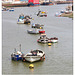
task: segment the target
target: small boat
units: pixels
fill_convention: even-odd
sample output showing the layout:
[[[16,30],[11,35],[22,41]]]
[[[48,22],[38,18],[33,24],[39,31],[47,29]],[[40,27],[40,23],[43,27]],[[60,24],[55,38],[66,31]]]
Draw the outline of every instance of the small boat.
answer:
[[[66,14],[72,13],[72,11],[65,11],[65,15]]]
[[[48,2],[49,0],[46,2],[47,1],[45,0],[45,2],[43,2],[39,5],[53,5],[53,3],[52,2]]]
[[[60,13],[65,13],[65,11],[63,10],[61,10]]]
[[[18,24],[24,24],[24,19],[18,19],[17,25]]]
[[[31,23],[29,19],[28,18],[24,20],[24,24],[30,24]]]
[[[20,14],[22,15],[19,15],[19,19],[24,19],[24,14]]]
[[[33,22],[32,27],[33,28],[43,29],[43,26],[45,25],[35,24]]]
[[[24,24],[24,14],[20,14],[22,15],[19,15],[19,18],[17,23],[20,24]]]
[[[34,5],[31,1],[30,4],[29,2],[27,6],[34,6]]]
[[[19,18],[17,23],[20,24],[30,24],[30,19],[32,19],[32,17],[28,15],[27,14],[24,18],[24,14],[20,14],[22,15],[19,15]]]
[[[40,28],[39,33],[45,33],[45,30],[41,29]]]
[[[58,42],[58,38],[54,37],[55,38],[50,38],[50,41],[53,43],[57,43]]]
[[[38,39],[37,42],[40,43],[44,44],[48,43],[49,40],[47,39]]]
[[[42,17],[47,17],[47,12],[45,11],[40,11],[39,9],[37,16]]]
[[[39,32],[39,30],[37,29],[33,30],[27,30],[28,33],[33,34],[38,34]]]
[[[9,9],[9,11],[14,11],[14,8],[10,8],[12,9]]]
[[[41,34],[40,38],[36,41],[39,43],[41,43],[45,44],[49,42],[50,41],[49,38],[46,37],[46,34]]]
[[[16,51],[16,50],[15,48],[15,52],[11,54],[11,59],[15,61],[22,60],[22,56],[25,55],[21,52],[21,48],[20,47],[20,51]],[[21,45],[20,44],[20,46],[21,46]]]
[[[45,58],[45,54],[44,51],[43,51],[39,49],[35,50],[30,50],[32,51],[23,56],[22,61],[34,62],[37,61],[43,60]]]
[[[51,3],[47,2],[43,2],[43,3],[40,4],[42,5],[49,5]]]
[[[32,17],[28,15],[27,15],[23,18],[25,19],[29,18],[27,19],[32,19]]]
[[[61,15],[61,13],[56,12],[55,15],[56,17],[60,17]]]
[[[22,59],[22,54],[23,56],[22,52],[18,51],[15,51],[15,52],[11,54],[11,59],[17,61]]]
[[[8,11],[9,9],[8,10],[5,6],[3,9],[2,7],[2,11]]]

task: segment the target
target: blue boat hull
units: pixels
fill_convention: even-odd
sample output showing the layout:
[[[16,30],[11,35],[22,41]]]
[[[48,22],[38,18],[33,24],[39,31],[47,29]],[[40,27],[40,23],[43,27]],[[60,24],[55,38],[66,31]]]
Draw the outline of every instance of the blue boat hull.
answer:
[[[13,10],[8,10],[11,11],[15,11]]]
[[[12,60],[17,61],[22,60],[22,57],[11,57]]]

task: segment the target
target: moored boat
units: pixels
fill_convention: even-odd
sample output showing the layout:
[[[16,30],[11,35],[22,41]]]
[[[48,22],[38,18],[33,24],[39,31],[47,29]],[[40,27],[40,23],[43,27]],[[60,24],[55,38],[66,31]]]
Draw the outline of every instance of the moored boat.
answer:
[[[22,15],[19,15],[19,19],[24,19],[24,14],[20,14]]]
[[[9,11],[14,11],[14,8],[10,8]]]
[[[49,5],[51,3],[47,2],[43,2],[43,3],[40,4],[42,5]]]
[[[33,29],[35,30],[27,30],[28,33],[33,34],[38,34],[39,32],[39,30],[37,29]]]
[[[38,24],[34,24],[33,22],[32,27],[33,28],[43,29],[43,26],[45,25]]]
[[[47,12],[45,11],[40,11],[39,9],[37,16],[42,17],[47,17]]]
[[[16,51],[16,49],[15,49],[15,52],[11,54],[11,59],[15,61],[22,60],[22,56],[25,55],[21,52],[21,47],[20,47],[20,51]],[[20,45],[21,46],[21,45]]]
[[[61,10],[60,13],[65,13],[65,11],[63,10]]]
[[[65,15],[66,14],[72,13],[72,11],[65,11]]]
[[[56,12],[55,15],[56,17],[60,17],[61,15],[61,13]]]
[[[39,33],[45,33],[45,30],[41,29],[40,28]]]
[[[26,5],[28,6],[33,6],[35,5],[31,2]]]
[[[58,42],[58,38],[54,37],[55,38],[50,38],[50,41],[53,43],[57,43]]]
[[[28,15],[27,15],[23,18],[25,19],[29,18],[27,19],[32,19],[32,17]]]
[[[40,4],[41,5],[53,5],[53,3],[52,2],[48,0],[43,0],[45,1]]]
[[[49,42],[50,41],[49,38],[46,37],[46,34],[41,34],[40,38],[36,41],[39,43],[41,43],[45,44]]]
[[[8,11],[9,9],[8,10],[5,6],[4,8],[3,6],[2,11]]]
[[[22,61],[34,62],[37,61],[43,60],[45,58],[45,54],[44,51],[43,51],[39,49],[35,50],[31,50],[31,51],[32,52],[28,53],[22,57]]]
[[[22,59],[22,54],[23,56],[22,52],[18,51],[15,51],[15,52],[11,54],[11,59],[17,61]]]
[[[20,14],[22,15],[19,15],[19,18],[17,23],[20,24],[24,24],[24,14]]]
[[[22,15],[19,15],[19,18],[17,23],[20,24],[30,24],[30,19],[32,19],[32,17],[28,15],[27,14],[24,18],[24,14],[20,14]]]
[[[18,19],[17,25],[18,24],[24,24],[24,19]]]
[[[24,24],[29,24],[29,26],[31,22],[28,18],[24,20]]]
[[[32,34],[44,33],[45,33],[45,30],[41,29],[36,29],[38,28],[31,30],[31,29],[26,31],[29,33]]]

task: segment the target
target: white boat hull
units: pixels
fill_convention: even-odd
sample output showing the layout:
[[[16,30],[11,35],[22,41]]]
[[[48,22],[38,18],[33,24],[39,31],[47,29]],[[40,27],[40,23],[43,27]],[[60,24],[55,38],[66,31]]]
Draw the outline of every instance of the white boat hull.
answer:
[[[45,55],[45,53],[41,50],[35,50],[31,51],[30,53],[28,53],[24,56],[23,56],[22,60],[24,61],[33,62],[38,61],[44,59]]]
[[[47,41],[49,40],[45,39],[42,41],[40,40],[37,42],[45,44],[49,42]]]
[[[25,57],[25,60],[29,62],[33,62],[41,60],[41,57],[36,57],[38,56],[34,57]]]
[[[17,24],[24,24],[24,20],[20,19],[19,18]]]
[[[17,22],[17,24],[24,24],[24,22]]]
[[[38,34],[39,32],[40,31],[28,30],[27,31],[28,33],[33,34]]]
[[[37,42],[45,44],[49,42],[45,41],[40,41],[40,40]]]
[[[58,40],[51,40],[52,43],[54,43],[58,42]]]

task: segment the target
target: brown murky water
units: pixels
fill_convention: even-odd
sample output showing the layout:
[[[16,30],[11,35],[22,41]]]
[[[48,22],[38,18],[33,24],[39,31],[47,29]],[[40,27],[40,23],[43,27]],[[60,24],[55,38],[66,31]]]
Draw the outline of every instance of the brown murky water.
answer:
[[[68,4],[65,4],[61,5],[46,6],[32,7],[23,7],[15,8],[15,10],[14,12],[4,11],[2,13],[2,29],[3,27],[2,34],[3,37],[2,41],[3,43],[2,48],[2,68],[3,74],[22,74],[20,75],[25,74],[23,75],[32,74],[32,75],[39,74],[50,74],[48,75],[57,74],[70,74],[72,75],[73,67],[73,43],[73,20],[71,18],[63,17],[55,17],[54,14],[59,11],[63,9],[64,10],[67,5]],[[28,34],[27,31],[27,30],[31,28],[31,25],[17,24],[17,20],[19,15],[19,14],[24,13],[25,15],[29,15],[31,14],[34,19],[34,20],[31,21],[31,23],[35,23],[44,24],[44,28],[48,37],[54,37],[54,36],[58,37],[59,41],[59,42],[54,44],[50,47],[47,46],[49,45],[42,44],[44,45],[40,44],[37,43],[37,39],[38,39],[40,35],[39,34],[37,35]],[[26,54],[26,53],[30,52],[31,49],[38,49],[38,48],[43,50],[44,51],[46,55],[46,60],[45,58],[44,62],[37,62],[33,63],[35,67],[33,68],[35,69],[29,69],[29,65],[30,63],[18,61],[12,61],[11,58],[11,53],[15,52],[14,51],[14,48],[17,48],[19,51],[19,44],[23,45],[22,46],[22,52]],[[48,17],[45,17],[41,18],[36,16],[35,14],[38,10],[39,9],[48,11]]]

